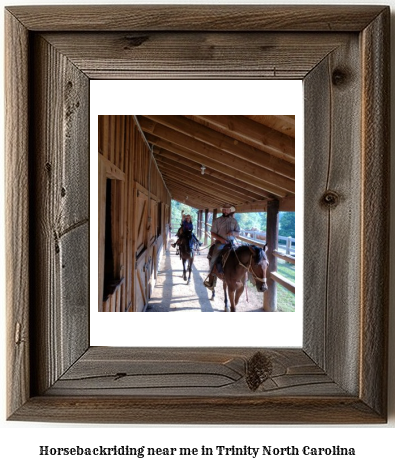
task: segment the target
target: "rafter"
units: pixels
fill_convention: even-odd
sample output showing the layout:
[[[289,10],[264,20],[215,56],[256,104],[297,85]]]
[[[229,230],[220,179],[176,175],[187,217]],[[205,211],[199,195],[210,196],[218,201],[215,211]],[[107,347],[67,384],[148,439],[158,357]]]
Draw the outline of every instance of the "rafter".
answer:
[[[243,116],[225,115],[203,115],[199,116],[184,116],[189,119],[201,124],[208,125],[213,130],[222,132],[230,138],[239,140],[261,151],[266,152],[275,157],[288,162],[291,164],[291,174],[294,174],[295,150],[295,143],[294,139],[285,134]]]
[[[294,193],[294,183],[293,181],[290,190],[285,190],[271,183],[264,181],[259,176],[241,170],[241,165],[233,166],[233,162],[219,162],[216,158],[209,157],[184,148],[178,145],[151,134],[146,134],[147,138],[150,143],[155,145],[155,152],[161,155],[161,149],[165,149],[197,163],[202,164],[208,168],[212,168],[224,174],[224,176],[228,175],[246,182],[271,194],[271,196],[275,195],[279,197],[283,197],[288,194]]]
[[[261,178],[267,181],[272,180],[287,190],[286,181],[279,176],[294,180],[295,176],[294,165],[286,161],[282,160],[233,138],[204,126],[190,120],[182,116],[156,116],[150,115],[143,117],[139,117],[140,123],[145,130],[177,143],[190,149],[195,149],[200,152],[204,145],[211,146],[217,153],[217,158],[222,159],[236,158],[247,163],[249,169],[246,171],[260,172]]]
[[[179,196],[181,192],[185,200],[188,195],[188,199],[190,200],[189,204],[192,204],[192,199],[203,203],[205,208],[213,208],[219,206],[224,203],[224,199],[219,198],[216,196],[210,197],[203,193],[193,188],[171,176],[170,175],[169,179],[171,186],[171,192],[178,192]]]
[[[271,194],[255,186],[249,184],[239,178],[233,177],[228,174],[224,174],[224,172],[211,169],[213,168],[205,167],[205,174],[213,177],[220,181],[224,185],[224,177],[226,181],[226,185],[230,184],[234,188],[239,190],[248,196],[256,199],[269,198],[273,196]],[[160,155],[155,153],[156,160],[161,160],[171,162],[178,167],[179,166],[184,167],[188,167],[199,173],[200,173],[202,165],[169,151],[164,149],[160,149]]]
[[[215,195],[220,196],[225,199],[228,198],[236,203],[240,203],[248,201],[247,198],[243,198],[239,195],[235,195],[235,193],[223,187],[218,188],[214,185],[207,182],[202,182],[190,177],[190,174],[182,170],[173,168],[167,167],[162,164],[159,167],[166,180],[170,177],[177,178],[181,180],[191,187],[199,190],[205,193],[211,197],[214,197]]]
[[[295,139],[295,115],[246,115],[245,117],[278,131]]]
[[[206,173],[202,175],[194,169],[179,163],[176,168],[173,161],[164,158],[160,156],[156,156],[156,160],[159,168],[163,174],[166,170],[172,170],[179,173],[179,175],[185,177],[189,181],[193,181],[198,184],[203,188],[207,187],[210,192],[222,191],[222,187],[228,193],[230,198],[251,202],[261,198],[256,194],[252,194],[240,187],[232,184],[228,181],[225,187],[224,185],[223,178],[214,177]]]

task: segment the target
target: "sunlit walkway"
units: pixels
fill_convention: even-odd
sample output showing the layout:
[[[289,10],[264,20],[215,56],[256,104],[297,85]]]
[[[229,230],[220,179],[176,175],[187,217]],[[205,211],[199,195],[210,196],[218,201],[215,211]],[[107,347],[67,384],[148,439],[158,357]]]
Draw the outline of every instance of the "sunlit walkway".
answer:
[[[194,263],[191,278],[189,285],[184,281],[182,276],[183,272],[182,262],[180,258],[176,253],[175,249],[171,248],[169,252],[164,253],[159,268],[156,285],[148,305],[147,311],[155,312],[184,311],[201,311],[205,312],[214,311],[214,304],[209,300],[211,293],[204,287],[203,282],[207,275],[208,271],[207,249],[203,250],[200,255],[195,255]]]
[[[201,251],[200,255],[195,255],[190,284],[189,285],[183,280],[182,273],[183,273],[182,262],[175,249],[170,248],[170,251],[164,253],[158,270],[157,281],[147,308],[148,312],[169,312],[174,311],[183,312],[224,312],[224,299],[222,283],[219,281],[216,290],[215,300],[211,302],[211,292],[203,284],[208,272],[207,248]],[[246,302],[246,296],[243,294],[237,309],[239,311],[260,311],[263,303],[261,293],[257,299],[250,290],[250,302]]]

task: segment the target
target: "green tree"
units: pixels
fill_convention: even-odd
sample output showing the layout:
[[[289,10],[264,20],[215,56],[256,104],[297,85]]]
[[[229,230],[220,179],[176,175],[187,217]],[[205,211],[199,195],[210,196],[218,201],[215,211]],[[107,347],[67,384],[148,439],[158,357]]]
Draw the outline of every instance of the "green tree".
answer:
[[[279,235],[282,236],[290,237],[295,238],[295,212],[280,212],[280,222]]]
[[[239,224],[242,229],[246,230],[250,230],[254,228],[261,231],[266,231],[266,226],[267,216],[266,212],[259,212],[257,213],[235,213],[235,217]]]
[[[173,231],[177,230],[181,223],[182,217],[182,211],[184,211],[184,214],[190,214],[194,225],[196,228],[197,218],[197,214],[198,210],[197,209],[185,204],[178,201],[172,200],[171,203],[171,223]]]

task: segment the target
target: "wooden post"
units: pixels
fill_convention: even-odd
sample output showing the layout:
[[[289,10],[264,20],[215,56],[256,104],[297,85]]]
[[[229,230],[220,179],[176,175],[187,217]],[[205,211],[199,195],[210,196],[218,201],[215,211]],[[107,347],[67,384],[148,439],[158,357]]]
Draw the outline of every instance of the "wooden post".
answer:
[[[205,209],[205,215],[204,232],[204,245],[207,245],[208,241],[208,235],[207,237],[208,227],[207,225],[208,221],[208,209]]]
[[[196,221],[195,234],[199,239],[199,211],[196,211]]]
[[[199,210],[198,215],[198,238],[199,240],[202,236],[202,224],[203,216],[202,218],[203,211],[201,210]]]
[[[213,220],[212,218],[213,222],[217,217],[218,210],[216,207],[213,211]]]
[[[290,237],[288,237],[286,243],[286,254],[289,255],[290,255],[291,251],[292,242],[292,238]]]
[[[267,252],[269,264],[269,267],[267,275],[268,281],[267,280],[268,289],[264,295],[264,303],[263,307],[265,311],[269,311],[273,312],[277,310],[277,286],[275,281],[271,278],[270,273],[277,271],[277,258],[273,255],[273,251],[277,249],[278,243],[279,221],[279,200],[273,200],[268,202],[267,207],[267,220],[266,241],[268,249]]]
[[[199,239],[199,211],[196,211],[196,221],[195,234]]]

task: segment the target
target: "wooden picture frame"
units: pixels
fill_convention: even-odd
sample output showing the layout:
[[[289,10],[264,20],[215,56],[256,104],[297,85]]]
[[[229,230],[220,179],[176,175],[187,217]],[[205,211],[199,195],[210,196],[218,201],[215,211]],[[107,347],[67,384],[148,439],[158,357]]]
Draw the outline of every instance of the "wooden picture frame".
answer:
[[[387,349],[389,241],[389,7],[376,6],[71,6],[10,7],[6,9],[6,68],[7,372],[8,420],[121,423],[304,423],[385,423],[387,418]],[[305,236],[304,283],[304,336],[302,349],[210,348],[129,348],[89,347],[89,81],[109,78],[240,79],[304,79],[305,101]]]

